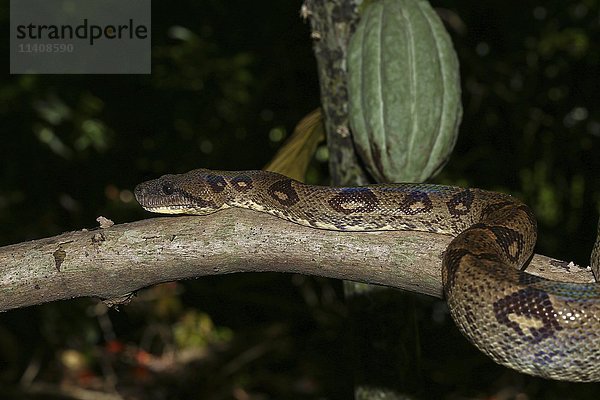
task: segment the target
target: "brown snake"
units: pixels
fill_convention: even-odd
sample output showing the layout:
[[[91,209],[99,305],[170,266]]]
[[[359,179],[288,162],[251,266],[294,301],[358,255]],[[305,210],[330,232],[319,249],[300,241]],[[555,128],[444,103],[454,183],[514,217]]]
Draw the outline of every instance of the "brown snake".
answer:
[[[600,381],[600,283],[581,284],[551,281],[520,271],[532,255],[536,239],[536,219],[527,206],[509,195],[481,190],[424,184],[399,184],[341,188],[307,185],[275,173],[263,171],[215,171],[200,169],[179,175],[167,175],[138,185],[135,190],[136,199],[148,211],[173,214],[207,214],[230,207],[240,207],[268,213],[299,224],[320,229],[347,231],[408,230],[432,232],[454,236],[443,256],[443,287],[452,317],[464,335],[478,348],[498,363],[528,374],[559,380],[585,382]],[[595,252],[593,263],[597,266],[599,252]]]

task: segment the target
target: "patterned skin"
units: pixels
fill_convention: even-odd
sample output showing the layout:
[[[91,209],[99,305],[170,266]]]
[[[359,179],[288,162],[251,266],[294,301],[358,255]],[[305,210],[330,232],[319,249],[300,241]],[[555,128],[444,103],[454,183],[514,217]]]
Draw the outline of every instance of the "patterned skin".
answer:
[[[454,236],[444,255],[442,267],[444,292],[453,318],[461,331],[474,345],[498,363],[528,374],[559,380],[586,382],[600,381],[600,284],[582,284],[550,281],[521,271],[532,255],[536,239],[536,221],[530,209],[518,200],[508,195],[480,190],[425,184],[399,184],[341,188],[306,185],[276,173],[261,171],[215,171],[200,169],[179,175],[167,175],[138,185],[135,190],[136,199],[148,211],[161,213],[205,215],[225,208],[238,207],[268,213],[295,223],[315,228],[342,231],[410,230],[431,232]],[[591,264],[598,269],[598,250]]]

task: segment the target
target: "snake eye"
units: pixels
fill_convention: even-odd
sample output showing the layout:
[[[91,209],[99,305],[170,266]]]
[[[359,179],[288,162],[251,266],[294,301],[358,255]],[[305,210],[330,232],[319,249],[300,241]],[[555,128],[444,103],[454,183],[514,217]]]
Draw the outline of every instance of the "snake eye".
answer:
[[[170,195],[174,193],[174,189],[171,183],[164,183],[162,187],[162,190],[165,195]]]

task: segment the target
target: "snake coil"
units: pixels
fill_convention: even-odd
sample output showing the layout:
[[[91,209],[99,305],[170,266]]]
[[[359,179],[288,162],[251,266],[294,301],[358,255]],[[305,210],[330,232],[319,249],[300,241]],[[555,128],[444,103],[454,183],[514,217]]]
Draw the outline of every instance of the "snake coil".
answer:
[[[401,184],[354,187],[328,187],[307,185],[275,173],[263,171],[215,171],[199,169],[180,175],[167,175],[138,185],[135,190],[136,199],[146,210],[159,213],[204,215],[230,207],[239,207],[268,213],[293,222],[314,228],[344,231],[410,230],[431,232],[455,236],[444,253],[442,272],[444,291],[452,316],[462,333],[478,348],[498,363],[528,374],[559,380],[585,382],[600,381],[600,284],[584,284],[549,281],[520,270],[532,256],[537,234],[536,221],[530,209],[520,201],[508,195],[476,189],[424,184]],[[597,267],[599,254],[595,252],[596,258],[592,261]]]

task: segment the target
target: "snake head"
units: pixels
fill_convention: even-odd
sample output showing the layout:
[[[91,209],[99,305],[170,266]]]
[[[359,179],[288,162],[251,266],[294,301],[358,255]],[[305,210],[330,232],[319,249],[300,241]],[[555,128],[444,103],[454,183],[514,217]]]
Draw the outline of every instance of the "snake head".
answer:
[[[203,169],[197,169],[184,174],[172,175],[165,175],[156,179],[144,182],[136,186],[134,192],[137,202],[145,209],[152,212],[167,214],[186,214],[205,215],[227,207],[226,200],[227,184],[224,178],[216,172]]]

